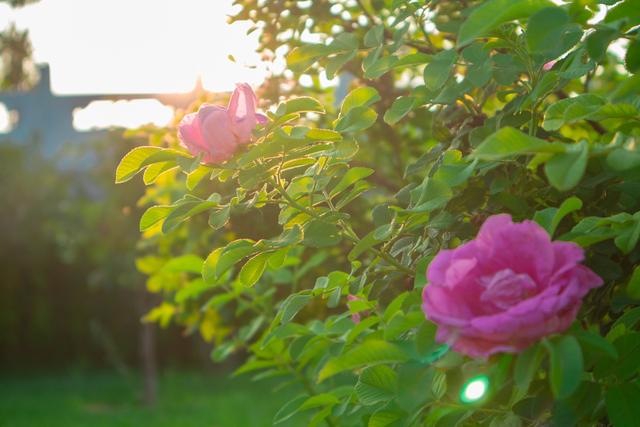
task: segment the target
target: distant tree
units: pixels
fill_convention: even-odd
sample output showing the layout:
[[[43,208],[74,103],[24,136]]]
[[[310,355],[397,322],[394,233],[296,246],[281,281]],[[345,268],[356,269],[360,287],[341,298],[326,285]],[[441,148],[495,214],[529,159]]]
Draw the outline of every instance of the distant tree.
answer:
[[[15,25],[15,23],[11,23],[6,30],[0,33],[0,90],[19,89],[26,89],[32,86],[37,79],[37,71],[32,59],[33,49],[27,30],[19,30]],[[0,3],[4,2],[13,7],[20,7],[33,2],[33,0],[0,0]]]

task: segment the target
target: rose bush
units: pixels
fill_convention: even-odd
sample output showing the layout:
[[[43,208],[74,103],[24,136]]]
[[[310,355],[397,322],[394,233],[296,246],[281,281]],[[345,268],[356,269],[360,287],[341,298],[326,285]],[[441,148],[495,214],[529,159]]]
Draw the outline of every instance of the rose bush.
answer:
[[[638,43],[636,2],[496,0],[479,1],[349,0],[239,0],[235,20],[249,20],[259,35],[261,56],[285,67],[258,89],[267,120],[258,126],[257,106],[248,89],[235,92],[228,108],[194,105],[182,126],[138,131],[149,143],[126,154],[116,172],[116,182],[125,182],[141,171],[148,190],[139,204],[148,208],[141,218],[138,269],[148,275],[147,288],[164,298],[144,319],[164,325],[175,321],[212,344],[214,361],[246,355],[235,374],[281,379],[281,387],[293,387],[300,393],[274,416],[274,424],[350,426],[546,426],[595,425],[634,426],[640,414],[632,402],[640,398],[636,357],[640,341],[640,248],[640,191]]]

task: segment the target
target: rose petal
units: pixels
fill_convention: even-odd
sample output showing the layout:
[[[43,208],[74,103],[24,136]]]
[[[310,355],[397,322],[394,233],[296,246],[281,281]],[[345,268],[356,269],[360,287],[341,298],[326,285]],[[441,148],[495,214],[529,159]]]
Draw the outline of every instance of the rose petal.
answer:
[[[228,108],[229,115],[232,125],[232,131],[238,139],[238,142],[242,144],[249,142],[252,136],[252,132],[259,120],[256,115],[257,99],[254,92],[247,83],[238,84],[231,97]]]
[[[520,352],[545,336],[565,331],[575,319],[584,297],[592,288],[602,285],[603,280],[588,268],[580,264],[584,257],[583,249],[571,242],[552,242],[544,229],[532,221],[513,224],[510,215],[497,215],[487,219],[476,239],[453,250],[443,250],[434,258],[427,272],[428,283],[423,292],[423,310],[428,318],[438,325],[437,340],[451,345],[454,350],[475,357],[485,357],[498,352]]]
[[[210,110],[201,124],[203,137],[207,146],[207,154],[204,160],[209,163],[218,163],[227,160],[232,157],[237,145],[235,136],[232,132],[228,117],[225,110]]]

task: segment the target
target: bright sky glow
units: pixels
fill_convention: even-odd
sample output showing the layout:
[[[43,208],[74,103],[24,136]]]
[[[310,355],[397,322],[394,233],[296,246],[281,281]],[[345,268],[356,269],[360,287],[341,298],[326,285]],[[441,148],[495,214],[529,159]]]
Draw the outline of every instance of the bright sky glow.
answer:
[[[9,132],[11,127],[10,124],[10,119],[9,112],[4,104],[0,103],[0,134]]]
[[[0,5],[0,27],[5,27],[9,21],[15,21],[18,27],[29,29],[36,62],[48,62],[51,67],[52,88],[56,94],[185,92],[192,89],[198,75],[202,75],[205,88],[212,91],[232,91],[235,82],[245,81],[254,85],[261,83],[266,73],[255,50],[257,46],[257,33],[245,34],[251,23],[246,22],[230,25],[226,23],[227,16],[234,11],[231,0],[41,0],[37,3],[13,10],[4,3]],[[230,53],[236,58],[236,64],[227,58]],[[254,70],[247,66],[258,66]]]
[[[28,29],[33,46],[35,61],[50,63],[52,91],[57,94],[160,93],[187,92],[193,89],[197,78],[201,75],[205,89],[214,92],[231,91],[236,82],[247,82],[255,87],[263,81],[267,71],[256,52],[258,31],[246,36],[250,23],[246,22],[230,25],[225,21],[234,10],[231,0],[41,0],[36,3],[14,10],[4,3],[0,3],[0,28],[5,28],[12,20],[21,29]],[[108,108],[101,104],[82,113],[75,121],[82,127],[117,123],[118,117],[133,109],[143,123],[165,121],[166,113],[156,107],[146,108],[113,106]],[[115,120],[109,121],[104,118],[110,115]],[[227,58],[232,54],[236,63]],[[0,110],[0,128],[2,123],[2,114]]]
[[[108,101],[93,101],[86,108],[78,110],[74,112],[73,121],[74,128],[80,131],[86,131],[98,128],[107,128],[115,126],[129,128],[136,128],[148,124],[153,124],[157,126],[166,126],[171,120],[174,113],[173,108],[164,105],[158,101],[153,99],[141,99],[128,101],[122,100],[114,102]]]
[[[488,378],[485,376],[481,376],[472,379],[464,385],[461,395],[461,400],[466,403],[474,402],[481,399],[485,394],[487,390],[489,382]]]

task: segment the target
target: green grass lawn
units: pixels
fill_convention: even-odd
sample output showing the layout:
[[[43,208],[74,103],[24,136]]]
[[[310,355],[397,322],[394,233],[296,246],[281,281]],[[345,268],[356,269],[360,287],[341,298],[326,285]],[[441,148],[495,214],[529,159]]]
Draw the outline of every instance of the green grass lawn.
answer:
[[[185,427],[226,427],[271,426],[274,413],[293,396],[294,391],[274,391],[274,384],[262,381],[254,382],[247,378],[232,378],[219,374],[172,372],[161,375],[159,382],[159,392],[157,405],[151,409],[139,404],[139,383],[131,384],[122,377],[108,373],[31,376],[24,377],[0,375],[0,427],[118,427],[122,426]],[[297,420],[291,420],[290,426],[296,425]]]

